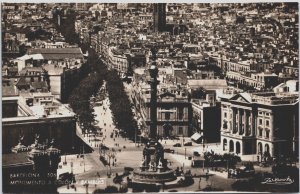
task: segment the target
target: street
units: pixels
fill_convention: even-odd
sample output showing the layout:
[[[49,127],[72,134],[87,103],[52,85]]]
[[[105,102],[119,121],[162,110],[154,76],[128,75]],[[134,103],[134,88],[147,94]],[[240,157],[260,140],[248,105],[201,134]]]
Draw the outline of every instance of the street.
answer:
[[[76,191],[66,185],[59,188],[58,191],[61,193],[74,193],[91,192],[98,188],[103,189],[108,185],[114,185],[118,187],[119,185],[114,184],[112,180],[116,172],[121,175],[124,171],[124,167],[128,167],[137,168],[140,164],[142,160],[142,155],[143,145],[139,145],[134,142],[115,134],[120,131],[114,125],[110,108],[110,104],[108,96],[106,96],[101,106],[95,106],[94,108],[96,116],[97,126],[101,128],[102,135],[101,136],[88,135],[84,136],[81,134],[81,130],[77,130],[77,134],[91,147],[95,150],[91,153],[85,153],[83,158],[74,155],[62,156],[62,161],[59,165],[63,167],[58,170],[58,175],[67,172],[73,172],[75,176],[76,182],[74,185],[76,187]],[[190,169],[193,175],[199,176],[203,176],[207,173],[207,168],[191,168],[191,160],[188,160],[188,156],[192,156],[194,149],[202,145],[198,144],[193,144],[193,146],[181,147],[173,147],[174,143],[178,143],[190,141],[190,138],[180,138],[177,140],[162,140],[160,143],[166,148],[175,149],[175,154],[165,153],[165,157],[169,162],[169,167],[175,169],[178,167],[182,167],[186,170]],[[207,181],[203,177],[200,183],[200,190],[208,186],[216,186],[226,190],[231,190],[231,185],[235,180],[226,178],[225,174],[221,176],[211,172],[210,177]],[[100,152],[99,147],[101,143],[109,148],[106,153],[102,153],[108,162],[110,161],[111,166],[106,166],[99,160]],[[176,188],[180,191],[195,191],[199,189],[199,178],[194,178],[194,184],[187,187]],[[106,184],[89,184],[88,186],[81,184],[86,180],[97,180],[100,179],[104,179]],[[66,159],[67,164],[63,166],[63,164]],[[108,174],[113,174],[109,179]],[[113,137],[110,136],[114,133]]]

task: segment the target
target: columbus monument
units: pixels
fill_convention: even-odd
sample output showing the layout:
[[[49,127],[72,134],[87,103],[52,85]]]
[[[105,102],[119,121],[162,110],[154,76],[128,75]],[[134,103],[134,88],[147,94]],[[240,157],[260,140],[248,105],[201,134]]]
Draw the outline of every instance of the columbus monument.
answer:
[[[158,73],[158,69],[156,59],[156,55],[157,51],[156,47],[151,48],[152,56],[153,61],[149,69],[150,77],[149,83],[151,87],[150,114],[150,120],[151,118],[150,127],[150,131],[148,136],[148,140],[143,151],[143,159],[139,169],[133,172],[133,178],[132,182],[133,184],[133,188],[142,188],[149,191],[153,190],[155,188],[159,188],[164,185],[165,182],[169,182],[175,180],[176,178],[173,171],[167,167],[167,161],[164,157],[164,149],[162,145],[158,142],[157,133],[157,85],[160,83],[157,79]],[[152,187],[156,185],[158,187]]]

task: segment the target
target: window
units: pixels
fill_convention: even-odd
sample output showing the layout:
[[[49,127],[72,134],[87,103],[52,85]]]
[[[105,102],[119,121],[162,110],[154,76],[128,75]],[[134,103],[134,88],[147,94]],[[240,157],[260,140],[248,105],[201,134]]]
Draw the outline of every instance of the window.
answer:
[[[223,129],[228,129],[227,121],[225,119],[223,122]]]
[[[263,113],[264,112],[259,112],[259,115],[262,115]]]
[[[270,131],[268,130],[266,130],[266,138],[269,138],[269,135]]]
[[[183,119],[183,108],[179,108],[178,111],[178,119],[181,120]]]
[[[225,111],[224,116],[224,118],[227,118],[227,113]]]
[[[170,120],[170,113],[168,112],[165,113],[165,118],[166,120]]]
[[[266,126],[269,126],[270,122],[269,124],[269,120],[266,120]]]
[[[259,125],[262,125],[262,119],[259,119]]]
[[[266,116],[270,116],[270,113],[266,113]]]
[[[259,130],[259,137],[262,137],[262,131],[264,130],[260,129]]]
[[[183,127],[179,127],[178,130],[178,134],[181,135],[183,134]]]

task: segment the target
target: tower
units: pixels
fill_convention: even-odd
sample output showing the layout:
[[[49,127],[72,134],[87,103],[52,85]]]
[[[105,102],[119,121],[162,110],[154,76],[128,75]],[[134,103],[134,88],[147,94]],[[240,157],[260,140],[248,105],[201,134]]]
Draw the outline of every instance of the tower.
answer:
[[[151,50],[153,59],[153,61],[149,69],[150,77],[149,83],[151,87],[150,114],[150,120],[151,118],[150,127],[149,138],[147,143],[143,151],[143,158],[142,163],[140,169],[133,171],[133,180],[132,185],[133,189],[138,189],[145,188],[147,192],[154,192],[158,183],[162,184],[175,180],[174,171],[168,168],[166,159],[164,159],[164,149],[162,145],[158,142],[157,135],[157,86],[160,82],[157,80],[158,72],[158,68],[156,64],[156,58],[157,48],[153,47]]]
[[[165,30],[166,24],[166,3],[154,3],[153,6],[153,31],[156,32],[161,32]]]
[[[151,78],[150,79],[148,82],[150,84],[151,88],[151,96],[150,105],[151,103],[150,110],[150,120],[151,118],[150,125],[150,133],[149,138],[151,139],[155,139],[157,135],[157,86],[159,83],[158,79],[157,81],[158,69],[154,61],[149,70]]]

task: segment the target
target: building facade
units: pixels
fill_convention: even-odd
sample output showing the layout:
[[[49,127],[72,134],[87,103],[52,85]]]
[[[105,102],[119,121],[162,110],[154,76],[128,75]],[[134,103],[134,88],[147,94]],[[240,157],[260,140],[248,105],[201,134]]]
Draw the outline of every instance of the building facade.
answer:
[[[186,137],[192,135],[192,124],[191,126],[192,112],[191,105],[188,99],[188,92],[184,90],[181,90],[173,86],[167,86],[168,89],[159,87],[158,91],[157,106],[157,132],[158,136],[163,137],[169,137],[182,136]],[[141,116],[143,121],[145,121],[145,126],[143,126],[145,131],[149,131],[150,127],[150,89],[147,84],[137,86],[138,89],[134,91],[132,95],[135,108],[139,112]]]
[[[221,119],[222,123],[221,130],[221,143],[224,152],[229,152],[241,155],[255,155],[261,158],[266,154],[272,157],[290,156],[298,152],[298,117],[299,113],[298,108],[298,95],[296,95],[285,93],[263,92],[254,94],[244,93],[237,94],[229,98],[221,98]]]
[[[19,96],[3,97],[2,100],[3,113],[2,120],[2,133],[3,137],[2,144],[2,153],[10,153],[11,148],[18,143],[18,136],[24,136],[23,142],[27,147],[34,139],[34,135],[39,134],[41,140],[45,143],[49,142],[53,138],[57,139],[57,147],[64,151],[71,151],[74,147],[76,132],[76,120],[75,115],[69,107],[60,103],[51,93],[23,93]]]
[[[209,143],[213,143],[220,142],[220,130],[221,122],[220,124],[221,116],[221,112],[220,107],[216,102],[216,93],[213,91],[209,92],[208,91],[204,99],[193,99],[191,100],[192,112],[192,116],[193,132],[195,133],[199,133],[202,137],[201,143],[202,142]]]

